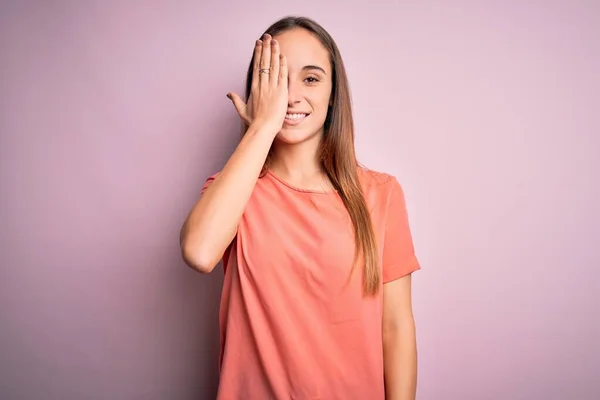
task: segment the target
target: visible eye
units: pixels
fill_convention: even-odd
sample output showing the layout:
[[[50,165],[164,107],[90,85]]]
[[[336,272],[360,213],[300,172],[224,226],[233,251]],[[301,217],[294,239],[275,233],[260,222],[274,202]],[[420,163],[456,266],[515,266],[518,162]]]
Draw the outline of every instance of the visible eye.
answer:
[[[308,83],[314,83],[319,82],[319,78],[312,76],[305,78],[305,81],[308,81]]]

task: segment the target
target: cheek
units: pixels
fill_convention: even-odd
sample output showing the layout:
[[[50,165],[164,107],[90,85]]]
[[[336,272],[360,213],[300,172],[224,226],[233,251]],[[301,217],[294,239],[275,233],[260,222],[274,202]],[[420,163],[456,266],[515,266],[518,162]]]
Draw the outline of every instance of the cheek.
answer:
[[[325,122],[327,115],[329,107],[329,103],[331,94],[331,87],[323,87],[312,92],[309,100],[311,104],[313,111],[313,123],[321,125]]]
[[[319,114],[325,116],[327,112],[329,105],[330,96],[329,92],[324,92],[326,93],[320,93],[319,95],[315,96],[314,103],[315,112]]]
[[[328,110],[328,98],[319,99],[318,104],[317,105],[316,103],[313,109],[315,122],[319,124],[323,124],[324,123],[327,116]]]

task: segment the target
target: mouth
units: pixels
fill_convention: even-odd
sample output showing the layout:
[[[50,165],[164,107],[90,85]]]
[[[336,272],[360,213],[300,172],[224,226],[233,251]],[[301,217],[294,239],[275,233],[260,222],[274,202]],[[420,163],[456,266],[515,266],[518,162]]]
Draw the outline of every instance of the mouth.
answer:
[[[296,125],[300,123],[306,119],[310,114],[311,113],[287,113],[285,117],[285,124],[290,125]]]

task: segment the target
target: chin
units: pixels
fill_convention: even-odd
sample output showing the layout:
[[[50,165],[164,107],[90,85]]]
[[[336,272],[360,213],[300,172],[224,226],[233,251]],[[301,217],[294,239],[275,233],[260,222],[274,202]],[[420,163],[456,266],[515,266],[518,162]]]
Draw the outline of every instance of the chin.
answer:
[[[314,133],[310,133],[310,131],[297,129],[292,129],[284,127],[278,134],[275,139],[286,144],[297,144],[312,140],[313,139],[320,139],[322,135],[322,131],[318,131]]]

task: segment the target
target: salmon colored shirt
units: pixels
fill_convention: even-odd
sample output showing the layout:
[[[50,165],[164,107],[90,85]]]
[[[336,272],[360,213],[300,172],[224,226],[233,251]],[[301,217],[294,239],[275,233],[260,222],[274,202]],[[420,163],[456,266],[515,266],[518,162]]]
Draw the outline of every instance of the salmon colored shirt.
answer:
[[[382,339],[382,289],[375,298],[362,297],[362,263],[346,286],[354,255],[354,244],[352,223],[341,199],[336,192],[317,192],[296,188],[267,171],[257,182],[239,225],[236,237],[223,256],[224,278],[220,312],[221,342],[219,400],[315,399],[330,400],[339,399],[381,400],[385,399]],[[379,246],[382,285],[420,269],[413,247],[403,191],[396,177],[359,168],[359,175]],[[206,181],[202,191],[215,179],[216,173]]]

